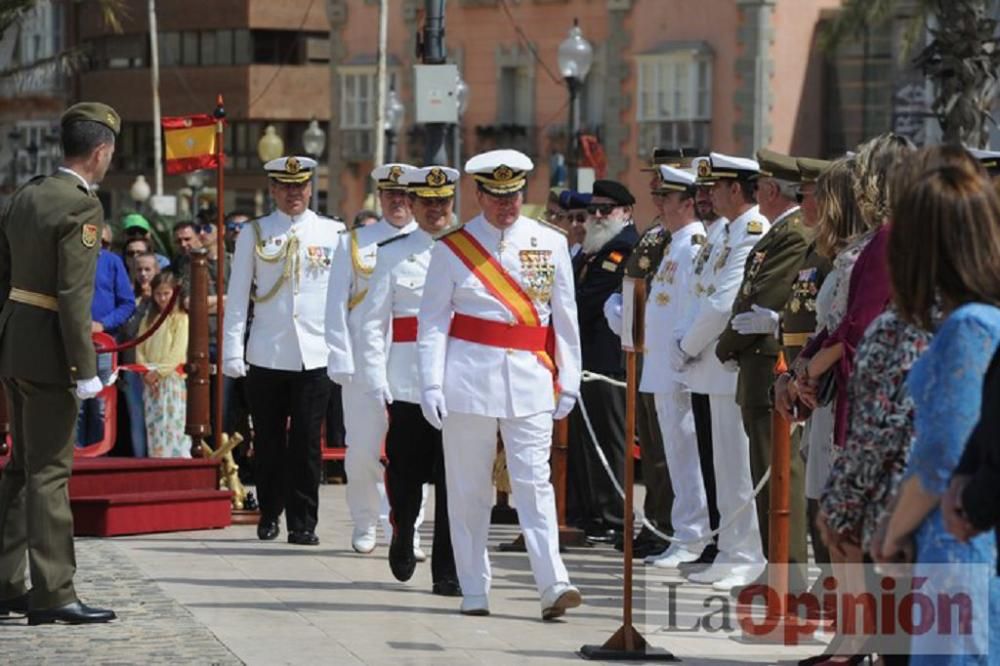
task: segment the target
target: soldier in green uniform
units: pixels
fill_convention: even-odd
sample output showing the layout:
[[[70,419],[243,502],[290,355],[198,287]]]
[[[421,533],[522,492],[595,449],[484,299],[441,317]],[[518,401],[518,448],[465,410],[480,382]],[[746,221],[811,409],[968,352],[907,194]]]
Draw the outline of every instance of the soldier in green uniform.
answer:
[[[809,337],[816,333],[817,323],[816,298],[822,285],[832,268],[832,261],[817,252],[815,240],[809,246],[804,259],[793,281],[789,299],[782,310],[780,320],[780,338],[784,357],[789,368],[795,367],[798,356]],[[818,222],[818,211],[814,194],[819,175],[828,168],[831,162],[816,159],[800,158],[796,160],[800,174],[798,193],[802,214],[802,223],[809,230],[813,230]],[[814,584],[816,591],[829,573],[830,555],[815,526],[815,518],[819,511],[817,500],[807,498],[807,517],[815,561],[823,571]],[[792,420],[787,406],[776,400],[775,408],[784,413],[787,419]],[[791,376],[786,373],[776,379],[776,387],[787,383]],[[795,451],[800,447],[793,447],[793,458],[798,458]],[[776,390],[774,395],[784,395],[782,391]],[[801,429],[795,429],[796,437],[801,433]]]
[[[102,388],[91,338],[91,305],[104,211],[91,186],[101,181],[110,165],[121,118],[111,107],[98,103],[80,103],[68,108],[61,118],[63,164],[54,175],[36,177],[14,194],[0,217],[0,373],[9,402],[13,436],[12,455],[0,480],[0,615],[27,613],[29,624],[106,622],[115,618],[113,611],[88,607],[78,600],[73,585],[75,566],[72,516],[68,495],[68,482],[72,467],[78,399],[94,397]],[[31,590],[26,589],[25,566],[30,565]]]
[[[802,215],[796,200],[796,187],[800,178],[796,159],[763,149],[757,155],[761,170],[758,185],[758,201],[760,212],[771,220],[771,228],[752,249],[745,266],[744,276],[733,307],[733,320],[720,337],[716,352],[722,363],[736,361],[739,365],[736,399],[741,408],[744,426],[749,439],[752,480],[756,487],[771,463],[771,388],[780,345],[775,333],[779,317],[779,312],[789,300],[792,283],[804,259],[808,245],[802,224]],[[806,538],[806,514],[804,490],[804,467],[800,457],[793,454],[791,466],[790,538],[789,561],[800,565],[790,570],[790,583],[794,589],[803,589],[807,559]],[[768,529],[769,495],[767,485],[756,498],[762,543],[769,560],[774,558],[767,550],[769,543]]]

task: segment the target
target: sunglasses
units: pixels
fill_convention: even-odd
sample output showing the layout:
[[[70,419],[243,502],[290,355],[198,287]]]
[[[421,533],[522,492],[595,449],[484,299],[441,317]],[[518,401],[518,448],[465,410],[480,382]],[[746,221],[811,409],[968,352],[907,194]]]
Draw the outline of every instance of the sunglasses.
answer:
[[[241,223],[227,223],[226,226],[227,231],[234,232],[240,232],[243,227],[244,223],[240,222]]]
[[[194,225],[195,231],[200,234],[208,234],[213,232],[215,228],[214,224],[207,223],[205,224],[198,224]]]
[[[607,216],[619,206],[615,204],[592,204],[587,206],[587,212],[591,215],[599,215]]]

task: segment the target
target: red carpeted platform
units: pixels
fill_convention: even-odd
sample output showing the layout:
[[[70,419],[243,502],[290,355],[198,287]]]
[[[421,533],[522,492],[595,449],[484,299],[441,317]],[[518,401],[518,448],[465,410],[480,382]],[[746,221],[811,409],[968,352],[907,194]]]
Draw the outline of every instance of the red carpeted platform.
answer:
[[[195,459],[76,458],[69,486],[75,534],[79,536],[110,536],[219,528],[231,525],[230,492],[218,490],[217,464],[211,461]],[[0,475],[8,459],[0,457]]]

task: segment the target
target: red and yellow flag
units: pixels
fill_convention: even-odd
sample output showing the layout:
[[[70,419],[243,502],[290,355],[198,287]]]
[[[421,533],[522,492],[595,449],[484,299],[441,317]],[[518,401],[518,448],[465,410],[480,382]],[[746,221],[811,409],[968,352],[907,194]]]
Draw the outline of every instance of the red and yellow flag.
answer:
[[[162,122],[164,134],[166,173],[171,174],[181,174],[203,169],[214,168],[218,166],[215,119],[209,113],[189,116],[177,117],[163,117]]]

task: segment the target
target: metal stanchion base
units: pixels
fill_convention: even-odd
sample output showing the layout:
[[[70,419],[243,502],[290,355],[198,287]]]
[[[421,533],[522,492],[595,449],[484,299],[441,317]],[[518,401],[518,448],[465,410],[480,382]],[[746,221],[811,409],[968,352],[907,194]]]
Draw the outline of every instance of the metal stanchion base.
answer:
[[[256,525],[259,523],[260,515],[259,509],[250,511],[246,510],[232,510],[232,523],[236,525]]]
[[[598,661],[650,661],[663,662],[680,660],[667,650],[650,646],[634,627],[623,625],[604,645],[583,645],[578,654],[582,659]],[[631,634],[632,649],[626,649],[626,634]]]

